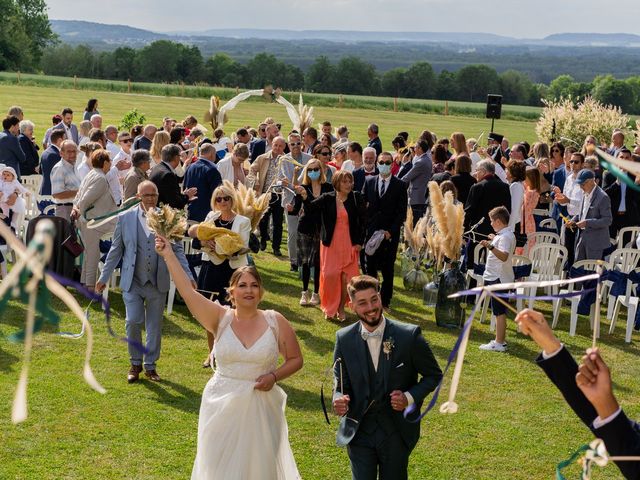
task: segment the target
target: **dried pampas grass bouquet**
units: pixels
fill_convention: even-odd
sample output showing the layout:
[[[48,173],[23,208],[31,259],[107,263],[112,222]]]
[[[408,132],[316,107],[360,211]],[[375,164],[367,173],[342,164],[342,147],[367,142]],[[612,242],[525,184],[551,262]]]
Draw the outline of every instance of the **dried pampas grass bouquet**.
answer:
[[[146,212],[147,222],[149,229],[157,235],[166,238],[172,242],[181,241],[184,236],[187,229],[187,222],[184,210],[173,209],[168,205],[162,205]]]

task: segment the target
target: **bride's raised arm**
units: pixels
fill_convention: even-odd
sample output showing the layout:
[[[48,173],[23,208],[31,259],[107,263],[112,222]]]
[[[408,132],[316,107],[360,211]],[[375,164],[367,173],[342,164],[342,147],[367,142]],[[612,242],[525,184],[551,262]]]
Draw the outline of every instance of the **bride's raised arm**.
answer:
[[[217,329],[219,320],[225,313],[227,309],[201,295],[194,287],[181,266],[167,239],[163,237],[156,235],[155,246],[157,253],[164,258],[169,271],[178,291],[185,302],[189,310],[193,316],[205,329],[215,334]]]

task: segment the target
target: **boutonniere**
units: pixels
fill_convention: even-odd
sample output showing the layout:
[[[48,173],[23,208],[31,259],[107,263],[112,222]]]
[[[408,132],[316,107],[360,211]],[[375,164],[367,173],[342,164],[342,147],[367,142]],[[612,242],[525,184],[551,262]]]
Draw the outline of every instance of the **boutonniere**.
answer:
[[[386,356],[386,359],[389,360],[390,355],[394,347],[394,338],[390,337],[383,341],[383,352]]]

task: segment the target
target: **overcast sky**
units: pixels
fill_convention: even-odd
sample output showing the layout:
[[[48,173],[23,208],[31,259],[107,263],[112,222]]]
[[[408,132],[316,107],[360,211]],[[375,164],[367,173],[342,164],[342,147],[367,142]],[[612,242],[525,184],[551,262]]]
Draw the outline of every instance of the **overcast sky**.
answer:
[[[281,28],[289,30],[316,29],[403,31],[475,32],[493,33],[521,38],[541,38],[552,33],[575,32],[618,33],[638,33],[637,20],[640,16],[640,0],[605,1],[601,0],[354,0],[188,0],[184,2],[169,0],[47,0],[50,19],[81,20],[112,24],[121,24],[161,32],[191,30],[195,32],[215,28]]]

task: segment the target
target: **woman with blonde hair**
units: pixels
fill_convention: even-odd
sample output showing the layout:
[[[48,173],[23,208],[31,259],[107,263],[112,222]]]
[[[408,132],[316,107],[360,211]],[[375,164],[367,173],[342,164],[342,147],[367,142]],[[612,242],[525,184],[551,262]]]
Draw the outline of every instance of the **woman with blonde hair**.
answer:
[[[320,295],[321,307],[325,315],[325,319],[335,319],[341,322],[345,321],[345,307],[347,300],[347,285],[350,279],[359,273],[358,265],[359,253],[363,246],[366,221],[366,209],[362,193],[353,191],[354,182],[352,173],[340,170],[334,174],[331,181],[335,191],[322,194],[313,200],[303,186],[296,187],[296,193],[300,194],[304,202],[305,212],[318,212],[321,220],[320,271]]]
[[[161,155],[162,148],[170,143],[170,136],[168,132],[160,130],[155,133],[151,146],[149,151],[154,162],[154,165],[160,163],[162,158]]]
[[[216,360],[216,370],[204,389],[199,413],[197,451],[191,476],[192,479],[228,478],[230,474],[239,479],[268,479],[291,480],[300,479],[288,438],[288,430],[285,416],[286,394],[276,383],[294,374],[303,367],[303,358],[295,332],[286,318],[276,311],[258,309],[264,293],[264,288],[259,274],[254,267],[242,266],[230,277],[228,293],[232,308],[227,308],[204,297],[194,289],[165,238],[156,236],[156,250],[164,259],[177,288],[194,318],[216,338],[214,353]],[[278,366],[279,355],[285,359]]]
[[[230,305],[225,294],[231,277],[236,269],[248,264],[248,259],[246,253],[230,256],[219,253],[214,240],[202,241],[202,247],[207,247],[210,253],[203,253],[202,264],[197,280],[197,288],[199,292],[208,298],[217,298],[218,302],[225,305]],[[203,223],[212,224],[220,228],[225,228],[239,234],[242,240],[244,248],[248,248],[248,243],[251,230],[251,223],[248,218],[236,213],[234,209],[235,191],[223,183],[214,190],[211,199],[211,210],[205,219]],[[197,239],[199,224],[191,226],[188,231],[188,236]],[[211,332],[207,332],[208,345],[210,355],[214,339]],[[209,355],[203,364],[205,368],[210,366]]]
[[[318,305],[320,301],[319,293],[320,279],[320,238],[321,220],[319,212],[309,209],[303,209],[303,200],[299,193],[294,197],[293,205],[288,205],[287,209],[290,215],[299,215],[297,242],[297,265],[301,268],[303,289],[300,301],[300,306]],[[321,161],[316,158],[310,158],[303,170],[301,184],[312,202],[323,194],[333,192],[333,186],[327,182],[325,173]],[[312,266],[314,270],[314,292],[309,296],[309,284]]]
[[[454,150],[455,154],[451,157],[454,159],[459,155],[464,155],[469,156],[469,152],[464,134],[461,132],[455,132],[451,134],[450,141],[451,146]]]

